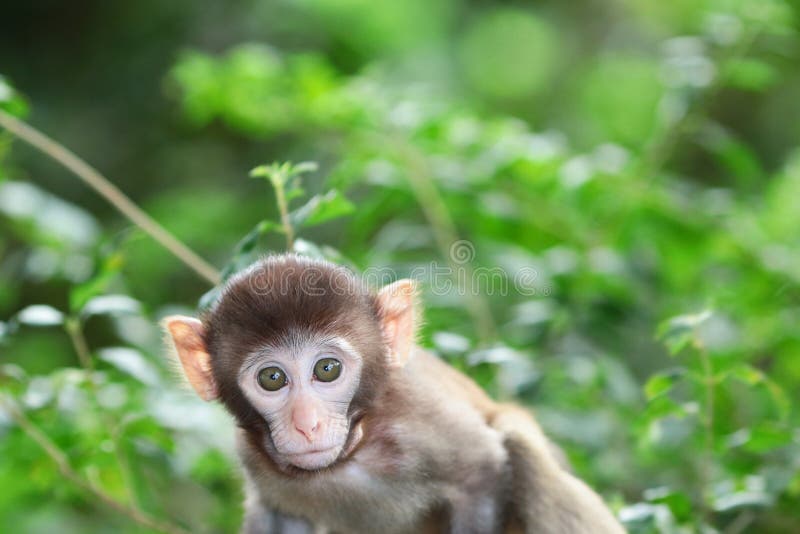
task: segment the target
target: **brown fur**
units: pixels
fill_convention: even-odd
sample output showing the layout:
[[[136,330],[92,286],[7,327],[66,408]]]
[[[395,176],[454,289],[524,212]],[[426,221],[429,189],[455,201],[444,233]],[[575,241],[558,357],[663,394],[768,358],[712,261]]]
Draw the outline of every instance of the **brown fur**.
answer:
[[[435,357],[415,347],[405,366],[392,367],[385,324],[393,310],[345,269],[329,264],[286,255],[268,258],[230,281],[213,307],[202,318],[205,345],[210,356],[212,376],[220,398],[240,426],[238,443],[247,481],[245,532],[312,532],[310,525],[292,518],[304,518],[326,530],[343,533],[403,533],[432,532],[477,533],[512,532],[565,534],[574,532],[613,533],[624,532],[596,494],[562,468],[550,450],[550,445],[532,418],[517,407],[496,404],[473,381]],[[351,434],[339,460],[318,472],[276,464],[267,424],[241,392],[236,377],[244,356],[266,344],[293,343],[298,332],[321,332],[345,337],[364,359],[359,387],[348,408]],[[364,433],[359,441],[353,434],[358,426]]]

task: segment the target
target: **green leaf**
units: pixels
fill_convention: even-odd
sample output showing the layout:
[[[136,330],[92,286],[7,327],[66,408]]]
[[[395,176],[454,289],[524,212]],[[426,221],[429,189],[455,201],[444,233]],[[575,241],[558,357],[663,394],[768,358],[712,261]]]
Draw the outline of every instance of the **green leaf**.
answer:
[[[729,371],[729,376],[751,386],[762,383],[765,377],[761,371],[749,365],[743,364],[734,368]]]
[[[698,141],[713,154],[737,182],[741,187],[749,187],[761,182],[764,178],[765,173],[760,162],[756,151],[721,125],[714,124],[709,121],[702,131]]]
[[[644,387],[645,396],[648,401],[667,393],[672,389],[675,384],[685,373],[685,369],[679,368],[672,370],[658,373],[650,377]]]
[[[60,311],[48,305],[31,305],[18,312],[15,319],[20,323],[32,326],[55,326],[64,324],[64,314]]]
[[[0,74],[0,103],[8,102],[14,97],[15,91],[8,81]]]
[[[778,411],[779,416],[782,420],[788,417],[791,409],[791,402],[783,389],[762,371],[752,366],[745,364],[741,364],[728,371],[727,376],[743,383],[749,386],[761,386],[766,389]]]
[[[687,314],[673,317],[661,323],[658,328],[657,333],[657,337],[663,341],[672,355],[677,354],[690,343],[697,340],[697,328],[710,318],[712,313],[709,309],[695,314]]]
[[[83,307],[81,311],[81,316],[86,317],[93,315],[108,315],[131,314],[137,314],[141,312],[141,303],[133,298],[126,295],[116,294],[118,295],[100,295],[89,300]]]
[[[141,446],[143,441],[149,444],[155,445],[160,451],[174,452],[174,437],[164,424],[156,419],[151,415],[147,415],[143,413],[127,414],[119,423],[119,429],[121,433],[130,443]]]
[[[643,420],[650,422],[666,417],[671,416],[679,418],[683,418],[689,413],[684,405],[678,404],[667,396],[662,395],[654,398],[648,404],[643,414]]]
[[[792,429],[785,425],[769,421],[762,421],[752,427],[740,429],[727,437],[726,442],[726,446],[731,449],[740,448],[755,454],[764,454],[785,446],[791,444],[793,437]]]
[[[198,309],[202,311],[209,309],[214,303],[218,298],[222,290],[222,286],[216,286],[201,296],[198,302]],[[223,273],[223,279],[227,278],[227,277],[234,273],[232,272],[228,273]]]
[[[692,507],[691,499],[685,494],[681,492],[673,490],[667,487],[659,487],[646,489],[643,494],[644,498],[651,503],[664,504],[668,506],[674,517],[680,520],[685,520],[691,517]]]
[[[759,60],[746,58],[735,58],[726,62],[722,70],[722,77],[725,83],[735,88],[752,91],[762,91],[767,89],[777,81],[780,77],[778,71],[768,63]]]
[[[124,256],[119,252],[115,252],[105,257],[97,273],[92,277],[84,282],[73,287],[70,291],[69,296],[70,310],[73,312],[79,312],[93,298],[103,293],[124,265]]]
[[[305,190],[301,187],[300,183],[299,178],[295,178],[286,190],[285,194],[287,202],[303,196],[305,194]]]
[[[298,163],[290,168],[290,176],[297,176],[305,173],[314,172],[318,170],[318,163],[311,161],[306,161]]]
[[[294,227],[311,226],[323,223],[330,220],[350,214],[355,210],[355,206],[337,190],[332,190],[323,195],[315,195],[304,205],[290,213],[290,219]]]
[[[763,508],[771,506],[774,501],[774,497],[764,491],[754,490],[747,490],[725,495],[718,497],[713,504],[713,509],[718,512],[729,512],[743,508]]]
[[[260,222],[247,234],[238,242],[234,250],[234,254],[238,255],[250,253],[254,249],[258,242],[259,237],[273,230],[280,229],[280,225],[272,221],[264,220]]]
[[[623,507],[618,511],[618,516],[623,523],[627,526],[651,521],[655,516],[659,508],[664,508],[659,506],[654,506],[648,503],[635,503],[635,504]]]
[[[142,353],[137,350],[127,347],[108,347],[99,350],[98,355],[100,359],[106,362],[143,383],[149,386],[158,386],[160,383],[160,377],[157,370],[153,364],[146,359]]]
[[[267,165],[261,165],[256,167],[250,171],[250,176],[254,178],[264,178],[269,180],[274,184],[285,186],[290,178],[301,176],[301,174],[316,171],[318,167],[316,163],[308,161],[306,162],[301,162],[295,165],[290,162],[279,163],[277,162]]]
[[[294,240],[293,252],[313,258],[317,259],[330,261],[337,264],[348,266],[353,269],[355,267],[344,257],[340,251],[332,247],[325,245],[318,245],[310,241],[300,238]]]
[[[791,402],[786,393],[777,383],[770,379],[765,379],[764,384],[768,391],[778,411],[779,416],[781,420],[787,419],[791,411]]]
[[[271,180],[276,176],[285,174],[285,170],[286,164],[273,163],[268,165],[260,165],[252,169],[249,174],[251,178],[265,178]]]
[[[14,88],[5,76],[0,75],[0,108],[12,115],[19,117],[23,117],[28,114],[29,107],[26,101]]]
[[[316,259],[325,260],[325,255],[320,247],[316,244],[310,241],[300,238],[294,240],[293,248],[293,252]]]

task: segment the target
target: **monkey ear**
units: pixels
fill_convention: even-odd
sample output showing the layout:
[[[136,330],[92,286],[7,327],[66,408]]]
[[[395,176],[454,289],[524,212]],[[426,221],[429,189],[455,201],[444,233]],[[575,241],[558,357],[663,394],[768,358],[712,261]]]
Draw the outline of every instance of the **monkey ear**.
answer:
[[[377,295],[377,302],[381,317],[381,325],[390,350],[390,365],[397,367],[402,367],[409,361],[415,342],[417,323],[417,283],[410,279],[402,279],[382,288]]]
[[[204,400],[209,401],[218,398],[218,389],[212,373],[210,356],[203,341],[204,327],[201,321],[192,317],[180,316],[169,316],[161,322],[171,338],[187,379],[196,392]]]

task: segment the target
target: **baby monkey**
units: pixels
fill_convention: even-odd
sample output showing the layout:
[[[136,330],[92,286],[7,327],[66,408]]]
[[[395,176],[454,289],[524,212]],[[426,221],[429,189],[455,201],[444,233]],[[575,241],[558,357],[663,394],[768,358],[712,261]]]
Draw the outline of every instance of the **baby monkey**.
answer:
[[[414,344],[418,313],[414,281],[402,279],[374,293],[346,268],[289,254],[266,258],[228,281],[213,307],[199,319],[176,316],[164,320],[188,381],[203,400],[220,400],[239,424],[237,441],[246,481],[245,534],[318,532],[353,533],[573,533],[600,534],[625,532],[596,493],[560,465],[549,442],[531,416],[521,408],[494,402],[469,378]]]

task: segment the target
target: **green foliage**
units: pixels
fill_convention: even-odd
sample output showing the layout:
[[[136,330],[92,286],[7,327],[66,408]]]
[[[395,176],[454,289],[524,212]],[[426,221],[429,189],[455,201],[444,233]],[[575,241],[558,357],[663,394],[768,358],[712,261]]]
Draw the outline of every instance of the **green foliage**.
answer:
[[[0,110],[4,110],[9,113],[16,116],[23,116],[27,114],[28,110],[28,106],[23,96],[17,92],[8,80],[4,76],[0,75]]]
[[[126,17],[111,17],[99,4],[88,20],[108,20],[105,32],[76,30],[67,43],[21,11],[0,19],[0,36],[36,34],[45,69],[28,54],[1,56],[0,109],[25,117],[30,93],[36,123],[99,166],[158,220],[229,276],[263,254],[288,249],[366,270],[392,269],[383,283],[406,275],[421,278],[426,312],[421,341],[497,396],[532,405],[546,430],[564,447],[577,473],[603,493],[632,532],[792,532],[800,519],[800,450],[796,394],[800,385],[800,210],[800,118],[797,7],[781,0],[627,1],[613,4],[525,6],[497,2],[304,0],[296,2],[258,2],[201,13],[192,3],[131,3]],[[240,519],[240,492],[230,439],[234,431],[220,407],[201,403],[177,384],[161,346],[158,318],[211,303],[217,293],[56,168],[0,134],[0,532],[135,532],[151,530],[101,504],[60,470],[20,423],[20,413],[62,450],[78,477],[115,500],[192,531],[236,532]],[[275,163],[251,168],[259,162],[306,159],[320,163]]]
[[[232,127],[259,136],[335,121],[348,116],[347,105],[336,96],[336,73],[320,56],[301,54],[285,58],[267,46],[251,44],[237,47],[220,59],[197,53],[186,53],[171,71],[169,79],[182,92],[181,99],[186,116],[197,125],[204,125],[219,117]]]
[[[559,41],[553,29],[531,13],[518,10],[499,10],[494,12],[478,14],[460,44],[461,63],[469,83],[482,93],[494,98],[522,98],[534,92],[543,90],[552,79],[559,59]]]

